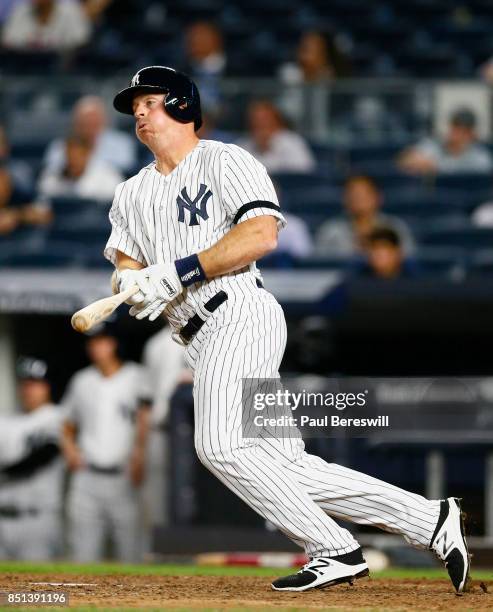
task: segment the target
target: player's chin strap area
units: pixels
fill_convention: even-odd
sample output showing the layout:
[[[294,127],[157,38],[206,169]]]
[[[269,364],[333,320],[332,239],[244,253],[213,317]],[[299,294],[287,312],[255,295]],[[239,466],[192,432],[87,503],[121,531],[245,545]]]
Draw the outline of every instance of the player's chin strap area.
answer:
[[[204,324],[208,316],[213,313],[216,309],[228,299],[228,295],[225,291],[221,290],[204,304],[201,310],[202,316],[197,313],[190,318],[185,326],[179,331],[179,336],[185,345],[189,343],[191,340],[198,332]]]

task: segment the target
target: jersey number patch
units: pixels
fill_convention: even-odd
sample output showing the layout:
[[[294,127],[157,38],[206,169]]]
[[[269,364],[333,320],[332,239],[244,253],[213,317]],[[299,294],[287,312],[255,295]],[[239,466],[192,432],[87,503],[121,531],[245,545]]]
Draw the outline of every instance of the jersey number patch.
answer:
[[[197,217],[200,216],[205,222],[209,217],[207,210],[207,204],[211,196],[213,195],[206,185],[201,184],[197,196],[192,200],[187,193],[186,188],[182,188],[181,195],[177,197],[177,203],[179,211],[178,220],[179,222],[186,223],[185,218],[185,210],[187,210],[190,214],[189,226],[195,226],[199,225]]]

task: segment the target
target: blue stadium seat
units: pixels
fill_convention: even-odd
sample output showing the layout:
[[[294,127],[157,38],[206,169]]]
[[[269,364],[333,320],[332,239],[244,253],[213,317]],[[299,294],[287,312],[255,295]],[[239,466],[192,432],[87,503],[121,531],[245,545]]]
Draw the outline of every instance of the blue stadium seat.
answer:
[[[364,165],[365,163],[384,162],[390,163],[394,161],[395,157],[407,146],[410,144],[408,140],[402,142],[389,144],[385,143],[379,144],[356,145],[350,148],[348,152],[351,165]]]
[[[60,227],[53,226],[50,230],[49,235],[49,241],[57,241],[74,244],[74,248],[81,246],[95,248],[102,250],[108,239],[110,234],[109,221],[107,226],[87,229],[69,225]]]
[[[355,270],[359,266],[360,262],[359,258],[355,257],[339,257],[335,256],[331,257],[310,256],[303,258],[293,258],[293,267],[300,269],[325,269],[338,270],[348,272]]]
[[[378,162],[373,162],[361,163],[353,166],[351,174],[363,174],[371,176],[378,184],[382,189],[386,190],[394,188],[402,190],[407,189],[419,189],[422,185],[422,179],[418,177],[412,176],[401,172],[394,166],[386,162]]]
[[[411,259],[415,263],[420,276],[424,276],[443,277],[451,279],[458,279],[463,277],[467,268],[467,259],[465,250],[454,248],[433,248],[421,248]]]
[[[333,188],[334,186],[327,176],[322,174],[302,173],[277,173],[271,175],[274,182],[278,184],[283,191],[289,192],[294,189],[297,190],[310,189],[322,187],[323,188]]]
[[[435,182],[435,189],[452,189],[462,191],[466,193],[471,191],[485,193],[491,192],[493,187],[493,180],[490,173],[460,173],[456,174],[442,174],[437,176]]]
[[[328,209],[340,209],[342,206],[342,195],[341,190],[331,187],[312,187],[314,188],[294,189],[289,190],[285,189],[278,189],[282,207],[291,212],[298,211],[307,211],[311,210],[318,212]]]
[[[482,250],[476,253],[471,257],[469,274],[472,276],[484,276],[493,277],[493,248]]]
[[[0,265],[11,267],[31,267],[40,268],[63,267],[79,267],[84,264],[85,254],[87,247],[84,245],[77,246],[70,242],[48,241],[27,246],[20,242],[14,240],[10,240],[7,245],[0,245]]]
[[[5,253],[9,253],[12,249],[16,250],[18,247],[26,251],[34,249],[40,248],[46,243],[48,232],[45,227],[29,226],[21,226],[16,230],[6,236],[0,237],[0,256]]]
[[[103,203],[91,199],[72,197],[55,197],[50,200],[55,217],[64,216],[68,217],[74,215],[78,216],[88,214],[103,214],[107,215],[111,204],[111,202]]]
[[[38,253],[23,253],[11,254],[5,257],[0,257],[0,264],[5,267],[26,268],[51,268],[79,266],[80,265],[76,257],[47,251]]]
[[[435,228],[424,234],[422,238],[422,244],[430,246],[438,246],[461,247],[470,251],[493,247],[493,229],[472,227],[472,226],[444,228]]]

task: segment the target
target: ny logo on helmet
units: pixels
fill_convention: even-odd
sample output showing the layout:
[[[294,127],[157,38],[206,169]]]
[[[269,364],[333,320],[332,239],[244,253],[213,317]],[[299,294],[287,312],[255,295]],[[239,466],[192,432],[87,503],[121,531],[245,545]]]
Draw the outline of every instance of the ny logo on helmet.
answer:
[[[187,193],[186,188],[182,188],[181,195],[177,197],[177,203],[179,210],[178,221],[184,223],[185,223],[185,209],[190,213],[190,219],[189,226],[195,226],[199,225],[197,218],[199,215],[205,222],[209,217],[207,210],[207,205],[208,201],[213,194],[204,184],[201,184],[197,196],[192,200]]]
[[[139,84],[140,78],[140,72],[136,73],[132,79],[131,84],[131,86],[135,86]]]

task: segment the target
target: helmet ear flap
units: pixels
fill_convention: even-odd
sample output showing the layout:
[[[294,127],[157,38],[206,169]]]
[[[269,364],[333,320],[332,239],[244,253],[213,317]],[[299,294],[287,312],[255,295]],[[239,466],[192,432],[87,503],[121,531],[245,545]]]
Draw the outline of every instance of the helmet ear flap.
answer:
[[[165,97],[164,106],[169,115],[175,119],[182,122],[194,121],[195,112],[193,108],[193,100],[187,96],[173,97],[171,99],[169,94]]]

